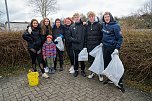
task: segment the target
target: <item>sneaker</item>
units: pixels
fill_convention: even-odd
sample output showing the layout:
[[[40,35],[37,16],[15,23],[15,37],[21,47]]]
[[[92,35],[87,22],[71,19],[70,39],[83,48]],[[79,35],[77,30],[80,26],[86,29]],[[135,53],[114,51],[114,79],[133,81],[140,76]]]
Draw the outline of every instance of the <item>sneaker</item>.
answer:
[[[86,74],[84,70],[82,70],[81,73],[82,76],[85,77],[86,77]]]
[[[99,73],[98,78],[99,76],[99,81],[101,81],[102,83],[103,79],[103,75],[102,77]]]
[[[95,73],[91,73],[88,77],[90,79],[94,77]]]
[[[69,70],[69,72],[72,71],[74,71],[74,66],[72,65]]]
[[[123,93],[125,93],[125,90],[122,83],[119,83],[117,87],[118,87],[119,90]]]
[[[108,78],[107,80],[102,83],[104,84],[108,84],[108,83],[110,80]]]
[[[49,72],[47,73],[52,74],[52,68],[49,68]]]
[[[107,83],[112,84],[113,84],[113,82],[111,80]]]
[[[49,72],[49,68],[47,66],[45,69],[44,67],[45,73],[47,73]]]
[[[74,69],[69,72],[71,74],[73,74],[75,72]]]
[[[78,75],[78,71],[75,71],[73,75],[75,77],[79,76]]]
[[[63,71],[63,66],[60,66],[60,71]]]
[[[53,67],[52,69],[52,74],[56,73],[55,72],[55,69]]]
[[[43,73],[42,76],[42,77],[47,78],[49,78],[49,75],[47,73]]]

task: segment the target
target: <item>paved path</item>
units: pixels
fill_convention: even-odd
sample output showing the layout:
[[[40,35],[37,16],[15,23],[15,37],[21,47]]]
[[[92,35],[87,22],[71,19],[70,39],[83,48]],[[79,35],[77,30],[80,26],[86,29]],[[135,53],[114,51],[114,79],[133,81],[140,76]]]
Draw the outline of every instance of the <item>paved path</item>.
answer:
[[[50,79],[44,79],[40,77],[40,84],[36,87],[30,87],[28,86],[26,74],[21,74],[20,76],[5,78],[1,78],[0,81],[0,101],[152,101],[152,95],[148,94],[138,91],[128,88],[126,88],[126,93],[122,94],[124,93],[120,92],[113,84],[104,85],[100,82],[99,82],[97,77],[90,79],[85,78],[80,75],[76,78],[75,78],[70,74],[68,72],[68,67],[67,69],[61,72],[57,72],[56,74],[50,75]]]

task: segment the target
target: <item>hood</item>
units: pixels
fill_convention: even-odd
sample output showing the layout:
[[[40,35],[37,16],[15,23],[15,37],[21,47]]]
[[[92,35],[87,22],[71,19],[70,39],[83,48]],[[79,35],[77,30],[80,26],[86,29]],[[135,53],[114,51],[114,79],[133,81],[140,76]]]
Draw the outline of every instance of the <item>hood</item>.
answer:
[[[62,23],[60,19],[56,19],[54,23],[53,28],[57,28],[56,26],[56,22],[57,20],[60,21],[60,27],[59,28],[62,28],[63,27]]]
[[[81,18],[79,22],[75,22],[75,24],[80,25],[78,24],[83,24],[82,19],[81,21]]]
[[[109,13],[110,17],[110,22],[109,23],[115,22],[114,18],[111,13]],[[104,15],[102,19],[103,23],[106,23],[104,19]]]

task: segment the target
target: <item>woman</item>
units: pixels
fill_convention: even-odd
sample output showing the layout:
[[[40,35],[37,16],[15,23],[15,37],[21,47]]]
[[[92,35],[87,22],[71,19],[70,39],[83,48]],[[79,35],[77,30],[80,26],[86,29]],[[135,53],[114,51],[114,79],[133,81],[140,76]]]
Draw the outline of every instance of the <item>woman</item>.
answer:
[[[73,23],[72,19],[68,17],[65,19],[65,44],[66,50],[70,60],[71,66],[70,70],[69,68],[69,73],[74,73],[74,56],[72,48],[72,45],[69,40],[70,35],[69,30],[70,27]]]
[[[121,47],[123,40],[123,39],[120,27],[116,21],[114,21],[114,19],[111,13],[109,12],[105,12],[103,16],[103,30],[102,28],[103,34],[103,52],[104,64],[104,68],[108,68],[107,67],[111,60],[111,55],[115,50],[118,54],[118,51]],[[123,87],[122,78],[121,78],[118,84],[119,85],[118,88],[123,92],[125,92],[125,89]],[[110,83],[111,82],[109,79],[105,81],[104,84]]]
[[[28,45],[28,48],[29,52],[32,62],[32,67],[34,72],[35,72],[37,71],[36,66],[36,58],[37,60],[42,73],[42,77],[47,78],[49,78],[49,76],[45,73],[43,63],[43,59],[41,50],[42,46],[42,42],[41,38],[40,29],[38,22],[36,19],[32,19],[31,22],[30,27],[31,25],[31,31],[30,28],[27,29],[23,35],[23,39],[27,41]]]
[[[63,40],[64,36],[64,27],[61,23],[61,20],[60,19],[56,19],[55,22],[55,24],[53,28],[53,39],[54,41],[57,37],[61,37]],[[55,58],[54,67],[55,71],[56,70],[57,62],[57,58],[58,56],[59,57],[60,65],[60,71],[63,71],[63,51],[60,51],[57,47],[56,51],[57,50],[57,57]],[[54,43],[57,44],[57,42]]]
[[[42,47],[45,42],[47,38],[45,38],[49,35],[52,35],[52,28],[50,20],[48,18],[44,18],[41,22],[41,33],[42,45]],[[46,67],[46,63],[44,59],[43,62],[44,67]],[[48,71],[50,73],[52,72],[48,69],[50,68],[45,68],[47,72]]]
[[[44,18],[41,22],[41,33],[42,43],[43,45],[46,40],[47,35],[52,35],[52,28],[50,20],[48,18]]]

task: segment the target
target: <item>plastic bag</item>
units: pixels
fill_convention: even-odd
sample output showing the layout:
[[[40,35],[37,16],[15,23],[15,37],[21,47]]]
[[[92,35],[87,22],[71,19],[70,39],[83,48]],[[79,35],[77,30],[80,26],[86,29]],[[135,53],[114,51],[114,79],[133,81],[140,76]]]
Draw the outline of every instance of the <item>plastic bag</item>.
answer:
[[[94,62],[93,63],[89,69],[91,71],[97,74],[102,74],[102,73],[104,69],[104,64],[103,55],[102,46],[100,45],[96,46],[89,54],[93,55],[94,56],[95,56]]]
[[[89,54],[90,55],[94,57],[96,57],[97,54],[98,56],[98,50],[99,52],[102,48],[101,47],[103,46],[102,43],[101,44],[95,47]]]
[[[57,41],[58,43],[57,45],[56,43],[57,48],[61,51],[64,51],[64,45],[61,37],[57,37],[54,41]]]
[[[81,51],[78,55],[78,61],[88,61],[88,55],[87,48],[83,48],[83,50],[81,50]]]
[[[122,63],[122,62],[119,57],[118,52],[114,51],[111,55],[112,59],[107,67],[103,72],[103,76],[104,75],[109,78],[112,82],[114,82],[115,85],[118,86],[119,81],[122,76],[124,72],[124,67]]]

